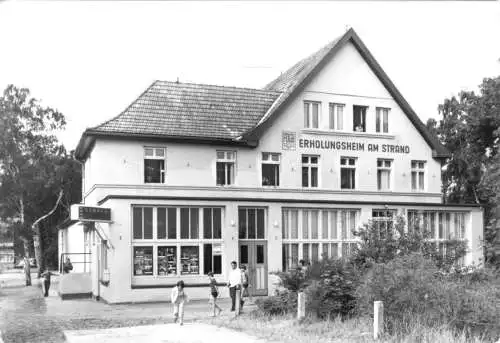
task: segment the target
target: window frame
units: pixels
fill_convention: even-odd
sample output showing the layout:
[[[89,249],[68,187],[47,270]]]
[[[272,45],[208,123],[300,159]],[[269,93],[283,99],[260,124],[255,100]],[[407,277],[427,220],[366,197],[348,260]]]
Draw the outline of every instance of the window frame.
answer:
[[[367,122],[366,117],[367,119],[368,106],[360,105],[353,105],[352,118],[352,131],[356,133],[366,133],[367,131]],[[363,125],[362,128],[364,130],[360,131],[356,130],[355,122],[356,108],[359,108],[363,110],[361,113],[362,115],[362,119],[361,121]]]
[[[375,132],[377,133],[384,134],[388,134],[390,133],[389,126],[389,118],[390,108],[382,107],[376,107],[375,126]]]
[[[310,154],[302,154],[300,155],[301,161],[301,187],[304,188],[320,188],[320,175],[319,170],[320,160],[320,155]],[[306,167],[308,171],[308,177],[307,175],[308,181],[307,186],[304,186],[303,173],[303,168]],[[317,173],[316,180],[317,182],[316,186],[312,186],[312,168],[316,168],[316,175]],[[317,163],[312,163],[311,160],[313,157],[317,159]],[[304,157],[308,158],[308,162],[303,162]]]
[[[233,186],[236,184],[236,174],[237,150],[216,150],[215,172],[216,186],[220,187],[224,187]],[[219,163],[224,164],[224,177],[225,183],[221,184],[218,183],[218,171],[217,167]],[[228,173],[227,166],[232,164],[231,177],[231,183],[227,183],[227,177]],[[219,158],[219,153],[224,153],[224,158]],[[228,159],[228,153],[232,153],[232,157]]]
[[[321,108],[322,106],[320,101],[306,100],[304,100],[304,128],[309,129],[319,129],[321,126]],[[314,123],[313,112],[314,106],[317,106],[318,112],[317,125],[316,127],[312,124]]]
[[[167,148],[164,146],[143,146],[143,163],[142,167],[143,177],[143,184],[166,184],[167,180]],[[163,169],[160,169],[160,182],[146,182],[146,160],[154,160],[163,161]],[[153,149],[153,155],[149,157],[146,153],[148,149]],[[163,150],[163,156],[156,156],[157,150]]]
[[[346,106],[342,103],[338,103],[332,102],[330,103],[329,104],[329,109],[328,126],[329,130],[334,131],[345,131],[345,110]],[[341,127],[339,127],[339,117],[342,118],[341,123]],[[339,116],[339,109],[343,109],[342,110]]]
[[[339,171],[339,176],[340,174],[339,181],[340,184],[339,187],[342,190],[352,191],[357,189],[357,184],[356,180],[358,179],[357,162],[358,158],[357,157],[349,156],[340,156]],[[342,169],[347,169],[354,170],[354,173],[352,174],[354,178],[354,187],[352,188],[343,188],[342,185]],[[348,161],[347,164],[343,165],[342,162],[343,159],[345,159]],[[351,165],[349,164],[349,160],[350,160],[353,159],[355,164]]]
[[[377,161],[377,190],[380,191],[392,191],[393,189],[393,170],[394,160],[392,159],[382,158],[378,158]],[[389,187],[385,189],[381,188],[382,183],[380,177],[380,173],[378,172],[385,172],[383,171],[388,171],[389,175],[388,176]],[[390,165],[388,168],[385,164],[388,162]],[[381,162],[383,166],[379,166],[379,162]]]
[[[269,152],[261,152],[261,174],[260,172],[261,178],[261,183],[262,187],[280,187],[281,175],[281,153]],[[272,184],[265,185],[264,182],[264,165],[270,165],[277,166],[277,175],[275,175],[275,180],[277,180],[277,184],[271,185]],[[277,161],[273,161],[273,156],[278,156],[278,160]],[[264,154],[268,154],[269,159],[264,159]]]
[[[411,160],[410,163],[410,187],[412,192],[425,192],[426,190],[427,184],[426,180],[427,168],[427,161],[423,160]],[[415,184],[416,188],[413,188],[413,176],[414,172],[416,175]],[[421,186],[420,181],[420,174],[422,174],[423,184],[422,188]],[[420,163],[423,163],[423,167],[421,169],[419,166]],[[416,164],[416,167],[413,167],[414,163]]]

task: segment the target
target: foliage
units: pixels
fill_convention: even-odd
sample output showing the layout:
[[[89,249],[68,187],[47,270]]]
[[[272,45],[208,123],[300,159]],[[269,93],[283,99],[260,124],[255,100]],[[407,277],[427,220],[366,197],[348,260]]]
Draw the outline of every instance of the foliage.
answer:
[[[296,312],[297,308],[297,292],[288,290],[284,290],[276,293],[276,295],[259,299],[258,298],[255,302],[258,308],[262,314],[275,316],[278,315],[283,315],[288,313],[292,313]]]
[[[461,258],[466,255],[467,251],[466,242],[455,239],[448,239],[445,243],[446,247],[445,252],[440,252],[432,241],[428,240],[433,236],[431,232],[425,229],[424,225],[417,219],[408,224],[408,228],[406,229],[406,219],[402,216],[396,216],[393,222],[380,222],[372,221],[353,231],[353,234],[359,238],[359,243],[353,254],[352,259],[356,265],[368,267],[373,263],[385,263],[390,261],[399,256],[404,256],[416,252],[420,252],[426,257],[432,259],[437,267],[441,269],[448,270]]]
[[[307,310],[320,318],[334,318],[338,316],[344,318],[348,317],[353,314],[356,301],[355,292],[360,276],[359,272],[355,265],[348,260],[338,259],[329,259],[321,261],[318,265],[321,273],[320,280],[313,281],[305,291],[308,301],[306,305]]]
[[[356,293],[358,299],[357,306],[358,312],[363,315],[371,315],[374,301],[379,300],[384,302],[384,314],[389,331],[395,332],[411,326],[412,322],[418,320],[423,326],[430,327],[448,325],[451,329],[473,333],[481,333],[494,336],[499,328],[496,320],[500,314],[500,291],[491,285],[498,285],[498,278],[477,278],[476,272],[455,274],[444,274],[439,272],[434,262],[426,258],[419,252],[395,258],[387,263],[375,263],[364,276],[363,280]]]
[[[428,129],[436,134],[442,144],[451,152],[451,156],[447,161],[442,175],[444,196],[446,201],[450,203],[474,203],[481,204],[485,209],[485,229],[486,260],[490,263],[500,263],[500,258],[495,256],[500,253],[500,248],[494,249],[494,239],[500,239],[499,230],[496,225],[490,225],[491,219],[500,218],[500,157],[498,153],[500,133],[500,77],[495,78],[485,78],[479,88],[479,94],[469,91],[460,92],[457,97],[445,99],[439,108],[441,119],[437,121],[432,119],[427,122]]]
[[[54,109],[42,106],[38,101],[30,96],[29,90],[17,88],[11,85],[5,89],[3,96],[0,99],[0,200],[0,218],[4,220],[8,218],[13,218],[20,224],[16,235],[30,241],[33,232],[29,229],[36,219],[47,213],[54,206],[60,189],[64,191],[63,208],[58,210],[51,219],[40,223],[42,243],[53,242],[46,237],[47,233],[54,235],[53,226],[61,221],[67,216],[70,204],[79,200],[81,183],[80,168],[78,164],[74,159],[57,140],[53,133],[65,128],[65,119],[63,115]]]

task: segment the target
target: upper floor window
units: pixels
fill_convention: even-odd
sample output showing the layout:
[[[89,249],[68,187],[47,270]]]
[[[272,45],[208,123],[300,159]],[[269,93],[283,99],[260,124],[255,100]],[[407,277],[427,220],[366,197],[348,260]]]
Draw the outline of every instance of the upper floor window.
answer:
[[[318,187],[318,163],[319,157],[310,155],[302,155],[302,187]]]
[[[280,164],[280,153],[273,153],[264,152],[262,155],[262,186],[279,186]]]
[[[366,132],[366,113],[367,107],[365,106],[360,106],[354,105],[353,108],[353,131],[358,132]]]
[[[421,190],[421,191],[425,189],[425,161],[418,161],[412,160],[411,163],[411,189],[415,191]]]
[[[379,133],[387,133],[389,132],[388,127],[388,119],[389,109],[387,108],[377,108],[376,111],[376,132]]]
[[[216,181],[217,185],[234,185],[235,171],[236,151],[217,151],[216,172]]]
[[[307,128],[319,128],[320,108],[321,103],[317,102],[305,101],[304,104],[304,127]]]
[[[377,184],[378,190],[390,190],[391,188],[391,178],[392,160],[384,159],[378,159],[377,162]]]
[[[341,189],[355,189],[355,184],[356,158],[352,157],[341,157]]]
[[[165,148],[144,147],[144,183],[165,183]]]
[[[344,104],[330,103],[329,106],[329,129],[334,130],[343,130],[344,114]]]

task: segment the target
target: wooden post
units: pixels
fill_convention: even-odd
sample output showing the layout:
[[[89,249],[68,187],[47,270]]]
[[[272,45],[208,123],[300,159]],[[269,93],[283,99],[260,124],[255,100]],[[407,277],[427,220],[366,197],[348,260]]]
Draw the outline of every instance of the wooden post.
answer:
[[[375,301],[374,304],[374,321],[373,325],[374,333],[374,339],[379,339],[384,330],[384,323],[383,306],[383,302],[381,301]]]
[[[304,318],[306,310],[305,312],[306,305],[305,307],[306,299],[306,295],[302,292],[298,292],[298,298],[297,300],[298,304],[297,319],[299,320]]]
[[[237,317],[240,313],[241,307],[240,309],[241,294],[241,290],[237,288],[236,287],[235,294],[235,313],[235,317]]]

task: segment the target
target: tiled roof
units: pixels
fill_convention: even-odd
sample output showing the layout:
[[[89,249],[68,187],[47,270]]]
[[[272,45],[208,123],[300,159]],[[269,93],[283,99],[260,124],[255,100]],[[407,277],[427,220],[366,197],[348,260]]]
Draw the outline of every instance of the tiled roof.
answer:
[[[288,102],[295,97],[298,93],[347,42],[351,41],[367,63],[432,149],[434,157],[447,157],[450,153],[428,131],[417,115],[399,92],[352,28],[340,37],[326,45],[315,53],[297,63],[261,90],[255,89],[159,81],[154,82],[143,94],[118,116],[96,127],[86,130],[81,139],[76,151],[77,158],[83,159],[93,143],[95,135],[131,137],[163,138],[215,142],[251,145],[258,141],[265,130],[271,126],[276,117],[280,115]]]
[[[114,133],[180,137],[199,137],[221,139],[234,139],[255,126],[279,95],[276,91],[197,84],[156,81],[136,100],[124,111],[118,116],[96,127],[86,130],[90,133]]]
[[[265,86],[264,89],[270,90],[274,90],[278,91],[283,92],[295,85],[301,82],[311,71],[325,56],[331,49],[340,39],[339,37],[322,48],[313,54],[303,59],[297,63],[289,69],[283,73],[277,78]]]

